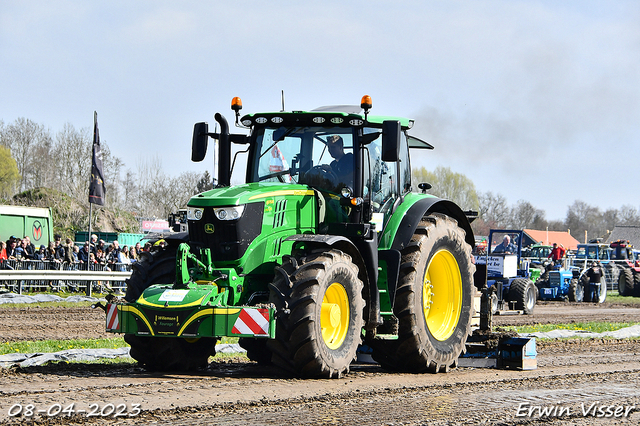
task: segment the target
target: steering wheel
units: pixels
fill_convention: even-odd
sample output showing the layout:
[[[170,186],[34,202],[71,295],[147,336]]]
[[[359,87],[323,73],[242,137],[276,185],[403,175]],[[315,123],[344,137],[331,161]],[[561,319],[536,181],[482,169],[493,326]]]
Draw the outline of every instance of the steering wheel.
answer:
[[[330,165],[318,165],[305,172],[303,178],[305,183],[309,185],[330,190],[331,191],[335,191],[339,181],[338,177],[332,169]]]

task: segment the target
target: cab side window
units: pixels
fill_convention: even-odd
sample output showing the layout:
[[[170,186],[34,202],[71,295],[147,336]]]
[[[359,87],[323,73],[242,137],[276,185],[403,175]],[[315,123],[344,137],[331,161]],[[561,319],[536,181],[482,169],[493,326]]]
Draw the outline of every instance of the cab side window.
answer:
[[[369,186],[368,190],[372,207],[374,213],[386,213],[390,211],[397,197],[397,176],[395,163],[382,161],[381,137],[370,143],[367,148],[369,167],[365,169],[365,186]],[[367,173],[370,169],[370,175],[367,177]]]
[[[408,142],[405,134],[401,132],[401,137],[399,155],[400,161],[399,165],[400,171],[400,175],[399,177],[402,194],[404,194],[411,191],[411,168],[408,149]]]

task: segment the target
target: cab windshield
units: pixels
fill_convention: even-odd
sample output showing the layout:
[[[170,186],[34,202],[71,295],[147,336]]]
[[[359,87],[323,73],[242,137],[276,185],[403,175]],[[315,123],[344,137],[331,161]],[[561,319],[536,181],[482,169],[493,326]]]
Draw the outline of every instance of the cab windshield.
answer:
[[[256,182],[302,183],[338,193],[343,185],[353,188],[354,157],[353,153],[354,141],[354,130],[350,128],[311,126],[302,127],[287,127],[261,128],[256,130],[253,160],[250,170],[249,181]]]

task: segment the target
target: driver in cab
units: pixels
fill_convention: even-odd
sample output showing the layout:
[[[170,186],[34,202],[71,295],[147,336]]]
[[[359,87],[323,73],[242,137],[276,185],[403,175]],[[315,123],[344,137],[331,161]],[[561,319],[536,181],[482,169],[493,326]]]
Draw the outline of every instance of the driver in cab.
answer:
[[[493,251],[493,253],[498,253],[513,254],[517,253],[517,247],[515,244],[511,243],[511,240],[509,235],[505,235],[501,244],[497,245]]]
[[[352,153],[345,153],[343,139],[338,135],[333,135],[327,138],[327,146],[329,153],[334,160],[330,164],[332,170],[338,178],[340,184],[346,185],[352,188],[353,186],[353,165],[354,159]]]

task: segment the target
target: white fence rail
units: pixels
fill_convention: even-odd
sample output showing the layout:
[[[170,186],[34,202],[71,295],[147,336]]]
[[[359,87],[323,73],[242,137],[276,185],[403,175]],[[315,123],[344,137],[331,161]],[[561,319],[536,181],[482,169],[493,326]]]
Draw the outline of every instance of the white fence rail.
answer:
[[[71,264],[43,261],[1,261],[0,266],[0,287],[20,294],[24,292],[45,291],[82,292],[90,296],[93,291],[102,292],[111,291],[124,292],[126,288],[125,280],[131,276],[131,264],[113,264],[108,267],[100,265]]]

